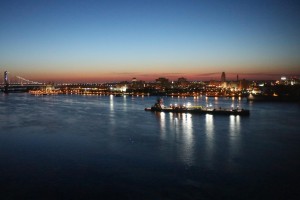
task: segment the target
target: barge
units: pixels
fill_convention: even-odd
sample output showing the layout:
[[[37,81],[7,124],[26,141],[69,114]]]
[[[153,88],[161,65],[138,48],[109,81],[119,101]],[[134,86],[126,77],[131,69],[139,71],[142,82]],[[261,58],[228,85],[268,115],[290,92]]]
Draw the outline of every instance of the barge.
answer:
[[[166,107],[162,104],[162,100],[157,100],[157,103],[151,107],[147,108],[145,108],[145,111],[159,112],[163,112],[182,113],[203,114],[222,115],[237,115],[248,116],[250,115],[250,111],[245,109],[235,108],[237,109],[229,108],[214,108],[198,106],[174,106]]]

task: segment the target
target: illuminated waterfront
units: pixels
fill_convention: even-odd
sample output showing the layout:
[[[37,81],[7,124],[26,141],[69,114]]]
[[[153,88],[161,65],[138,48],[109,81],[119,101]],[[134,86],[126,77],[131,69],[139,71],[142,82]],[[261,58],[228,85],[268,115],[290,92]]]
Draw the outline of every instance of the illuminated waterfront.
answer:
[[[220,116],[145,112],[144,108],[150,106],[156,101],[156,97],[132,97],[67,95],[53,96],[34,96],[25,94],[1,94],[0,103],[0,145],[1,197],[8,199],[39,199],[76,198],[87,199],[105,197],[124,199],[216,199],[294,198],[298,195],[300,156],[299,104],[271,103],[256,103],[237,98],[175,98],[168,97],[164,98],[165,106],[174,103],[182,104],[189,102],[194,105],[212,105],[218,107],[237,107],[249,109],[251,113],[249,117],[235,116]]]

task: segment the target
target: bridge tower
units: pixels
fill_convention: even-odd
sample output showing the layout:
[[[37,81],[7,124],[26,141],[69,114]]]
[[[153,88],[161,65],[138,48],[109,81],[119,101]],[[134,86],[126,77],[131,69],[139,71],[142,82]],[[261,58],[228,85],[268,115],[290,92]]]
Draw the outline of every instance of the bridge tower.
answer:
[[[4,92],[7,93],[8,93],[9,82],[8,79],[8,73],[6,70],[4,73],[4,86],[5,84],[4,88]]]

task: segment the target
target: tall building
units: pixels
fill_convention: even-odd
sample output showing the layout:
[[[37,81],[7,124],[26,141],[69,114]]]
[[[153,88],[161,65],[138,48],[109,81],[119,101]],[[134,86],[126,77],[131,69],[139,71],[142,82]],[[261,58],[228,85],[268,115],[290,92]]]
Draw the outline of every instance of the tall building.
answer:
[[[221,82],[225,82],[226,80],[225,72],[222,72],[221,78]]]

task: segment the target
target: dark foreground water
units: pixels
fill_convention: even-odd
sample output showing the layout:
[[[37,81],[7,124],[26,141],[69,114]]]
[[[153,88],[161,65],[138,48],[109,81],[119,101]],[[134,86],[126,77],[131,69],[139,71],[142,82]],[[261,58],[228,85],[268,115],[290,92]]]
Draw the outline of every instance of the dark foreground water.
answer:
[[[300,104],[270,103],[249,103],[245,100],[204,98],[164,98],[165,104],[190,102],[194,105],[209,105],[227,107],[238,106],[252,110],[250,117],[152,113],[144,111],[144,107],[152,105],[155,101],[156,97],[71,96],[31,96],[27,94],[0,95],[0,199],[295,199],[299,197],[300,175]]]

